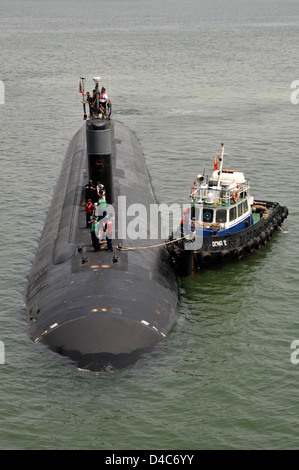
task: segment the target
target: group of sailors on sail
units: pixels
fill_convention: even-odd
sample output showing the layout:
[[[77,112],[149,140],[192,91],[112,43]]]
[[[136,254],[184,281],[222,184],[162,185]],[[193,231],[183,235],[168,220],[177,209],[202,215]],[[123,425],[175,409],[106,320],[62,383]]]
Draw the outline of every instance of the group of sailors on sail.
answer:
[[[107,95],[105,87],[102,87],[99,95],[96,87],[91,95],[87,90],[86,95],[86,100],[82,102],[89,105],[89,117],[92,118],[102,116],[100,117],[106,118],[110,116],[111,112],[111,102]]]
[[[106,210],[106,190],[104,185],[98,182],[96,187],[93,183],[91,179],[85,187],[85,197],[87,201],[85,206],[86,220],[86,228],[89,228],[90,230],[94,251],[101,251],[101,243],[106,237],[107,246],[106,250],[111,252],[113,251],[112,242],[112,222]]]

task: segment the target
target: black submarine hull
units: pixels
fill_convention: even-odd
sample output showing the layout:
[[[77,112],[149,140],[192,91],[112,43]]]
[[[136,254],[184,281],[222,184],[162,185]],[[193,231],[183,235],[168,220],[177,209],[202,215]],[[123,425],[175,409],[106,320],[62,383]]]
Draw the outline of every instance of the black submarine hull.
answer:
[[[171,257],[161,239],[150,240],[150,227],[148,223],[146,238],[142,240],[130,239],[125,229],[124,207],[119,204],[121,196],[128,208],[137,203],[146,209],[146,214],[150,213],[150,205],[156,202],[140,144],[135,135],[124,125],[113,120],[90,120],[85,123],[70,142],[52,200],[33,265],[30,272],[26,294],[26,316],[31,332],[32,340],[46,344],[53,350],[76,361],[78,367],[96,371],[110,368],[122,368],[134,363],[143,354],[149,351],[166,336],[176,319],[178,296],[177,281]],[[107,199],[114,211],[113,221],[115,231],[112,253],[105,250],[94,251],[89,230],[86,226],[85,204],[86,200],[84,188],[91,176],[103,179],[107,189]],[[118,246],[127,246],[126,250],[117,250]]]

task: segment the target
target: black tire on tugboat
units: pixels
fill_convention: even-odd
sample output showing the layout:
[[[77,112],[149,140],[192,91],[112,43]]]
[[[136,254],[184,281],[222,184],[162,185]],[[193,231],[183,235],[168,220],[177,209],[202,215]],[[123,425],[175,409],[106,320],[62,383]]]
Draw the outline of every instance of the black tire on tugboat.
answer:
[[[251,254],[253,253],[254,249],[254,241],[250,240],[252,241],[249,241],[246,247],[247,251]]]
[[[289,213],[288,208],[285,206],[283,206],[282,211],[282,218],[283,220],[287,218]]]
[[[269,241],[271,237],[271,233],[269,229],[266,229],[265,232],[266,237],[267,241]]]
[[[235,249],[234,255],[236,259],[241,260],[244,256],[244,251],[243,247],[240,247]]]
[[[265,232],[262,232],[260,236],[262,245],[266,245],[267,243],[267,238]]]
[[[281,227],[282,221],[282,217],[278,217],[277,222],[279,227],[280,225]]]
[[[224,262],[228,260],[230,256],[230,252],[228,250],[225,250],[221,251],[219,255],[221,260],[222,261]]]
[[[210,252],[201,252],[200,257],[200,264],[204,266],[207,266],[211,260],[211,256],[212,257]]]
[[[255,237],[254,240],[254,246],[256,249],[260,249],[261,245],[262,241],[261,243],[261,238],[258,236],[259,237]]]
[[[274,225],[271,225],[269,228],[270,232],[270,233],[271,238],[274,234],[275,229]]]

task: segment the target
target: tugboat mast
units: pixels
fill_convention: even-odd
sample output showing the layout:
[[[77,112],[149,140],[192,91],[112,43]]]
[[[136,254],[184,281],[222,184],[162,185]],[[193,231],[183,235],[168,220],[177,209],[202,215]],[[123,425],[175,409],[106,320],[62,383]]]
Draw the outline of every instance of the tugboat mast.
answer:
[[[223,166],[224,150],[224,144],[222,143],[221,142],[222,152],[221,156],[219,156],[220,166],[218,177],[217,189],[221,190],[221,185],[220,183],[221,177]]]

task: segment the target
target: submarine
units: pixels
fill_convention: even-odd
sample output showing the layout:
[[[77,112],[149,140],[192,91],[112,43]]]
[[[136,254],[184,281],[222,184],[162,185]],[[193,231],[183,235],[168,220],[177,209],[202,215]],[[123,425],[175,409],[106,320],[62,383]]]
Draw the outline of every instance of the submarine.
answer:
[[[75,134],[68,146],[33,263],[29,273],[25,296],[26,316],[32,341],[44,344],[53,351],[74,361],[78,368],[97,371],[125,368],[133,364],[165,339],[177,317],[178,285],[172,258],[159,231],[161,220],[147,221],[152,205],[157,205],[140,142],[136,136],[127,126],[111,117],[112,106],[108,99],[104,113],[100,102],[101,94],[99,88],[100,77],[94,77],[95,90],[92,114],[87,116],[84,100],[84,124]],[[87,188],[90,181],[101,183],[105,189],[105,211],[100,211],[100,204],[95,209],[94,215],[104,236],[95,250],[89,222],[86,216],[86,205],[88,201]],[[113,228],[109,246],[108,236],[103,232],[104,222],[108,217]],[[84,79],[80,79],[80,91],[84,97]],[[143,237],[137,238],[139,226],[143,227]]]

